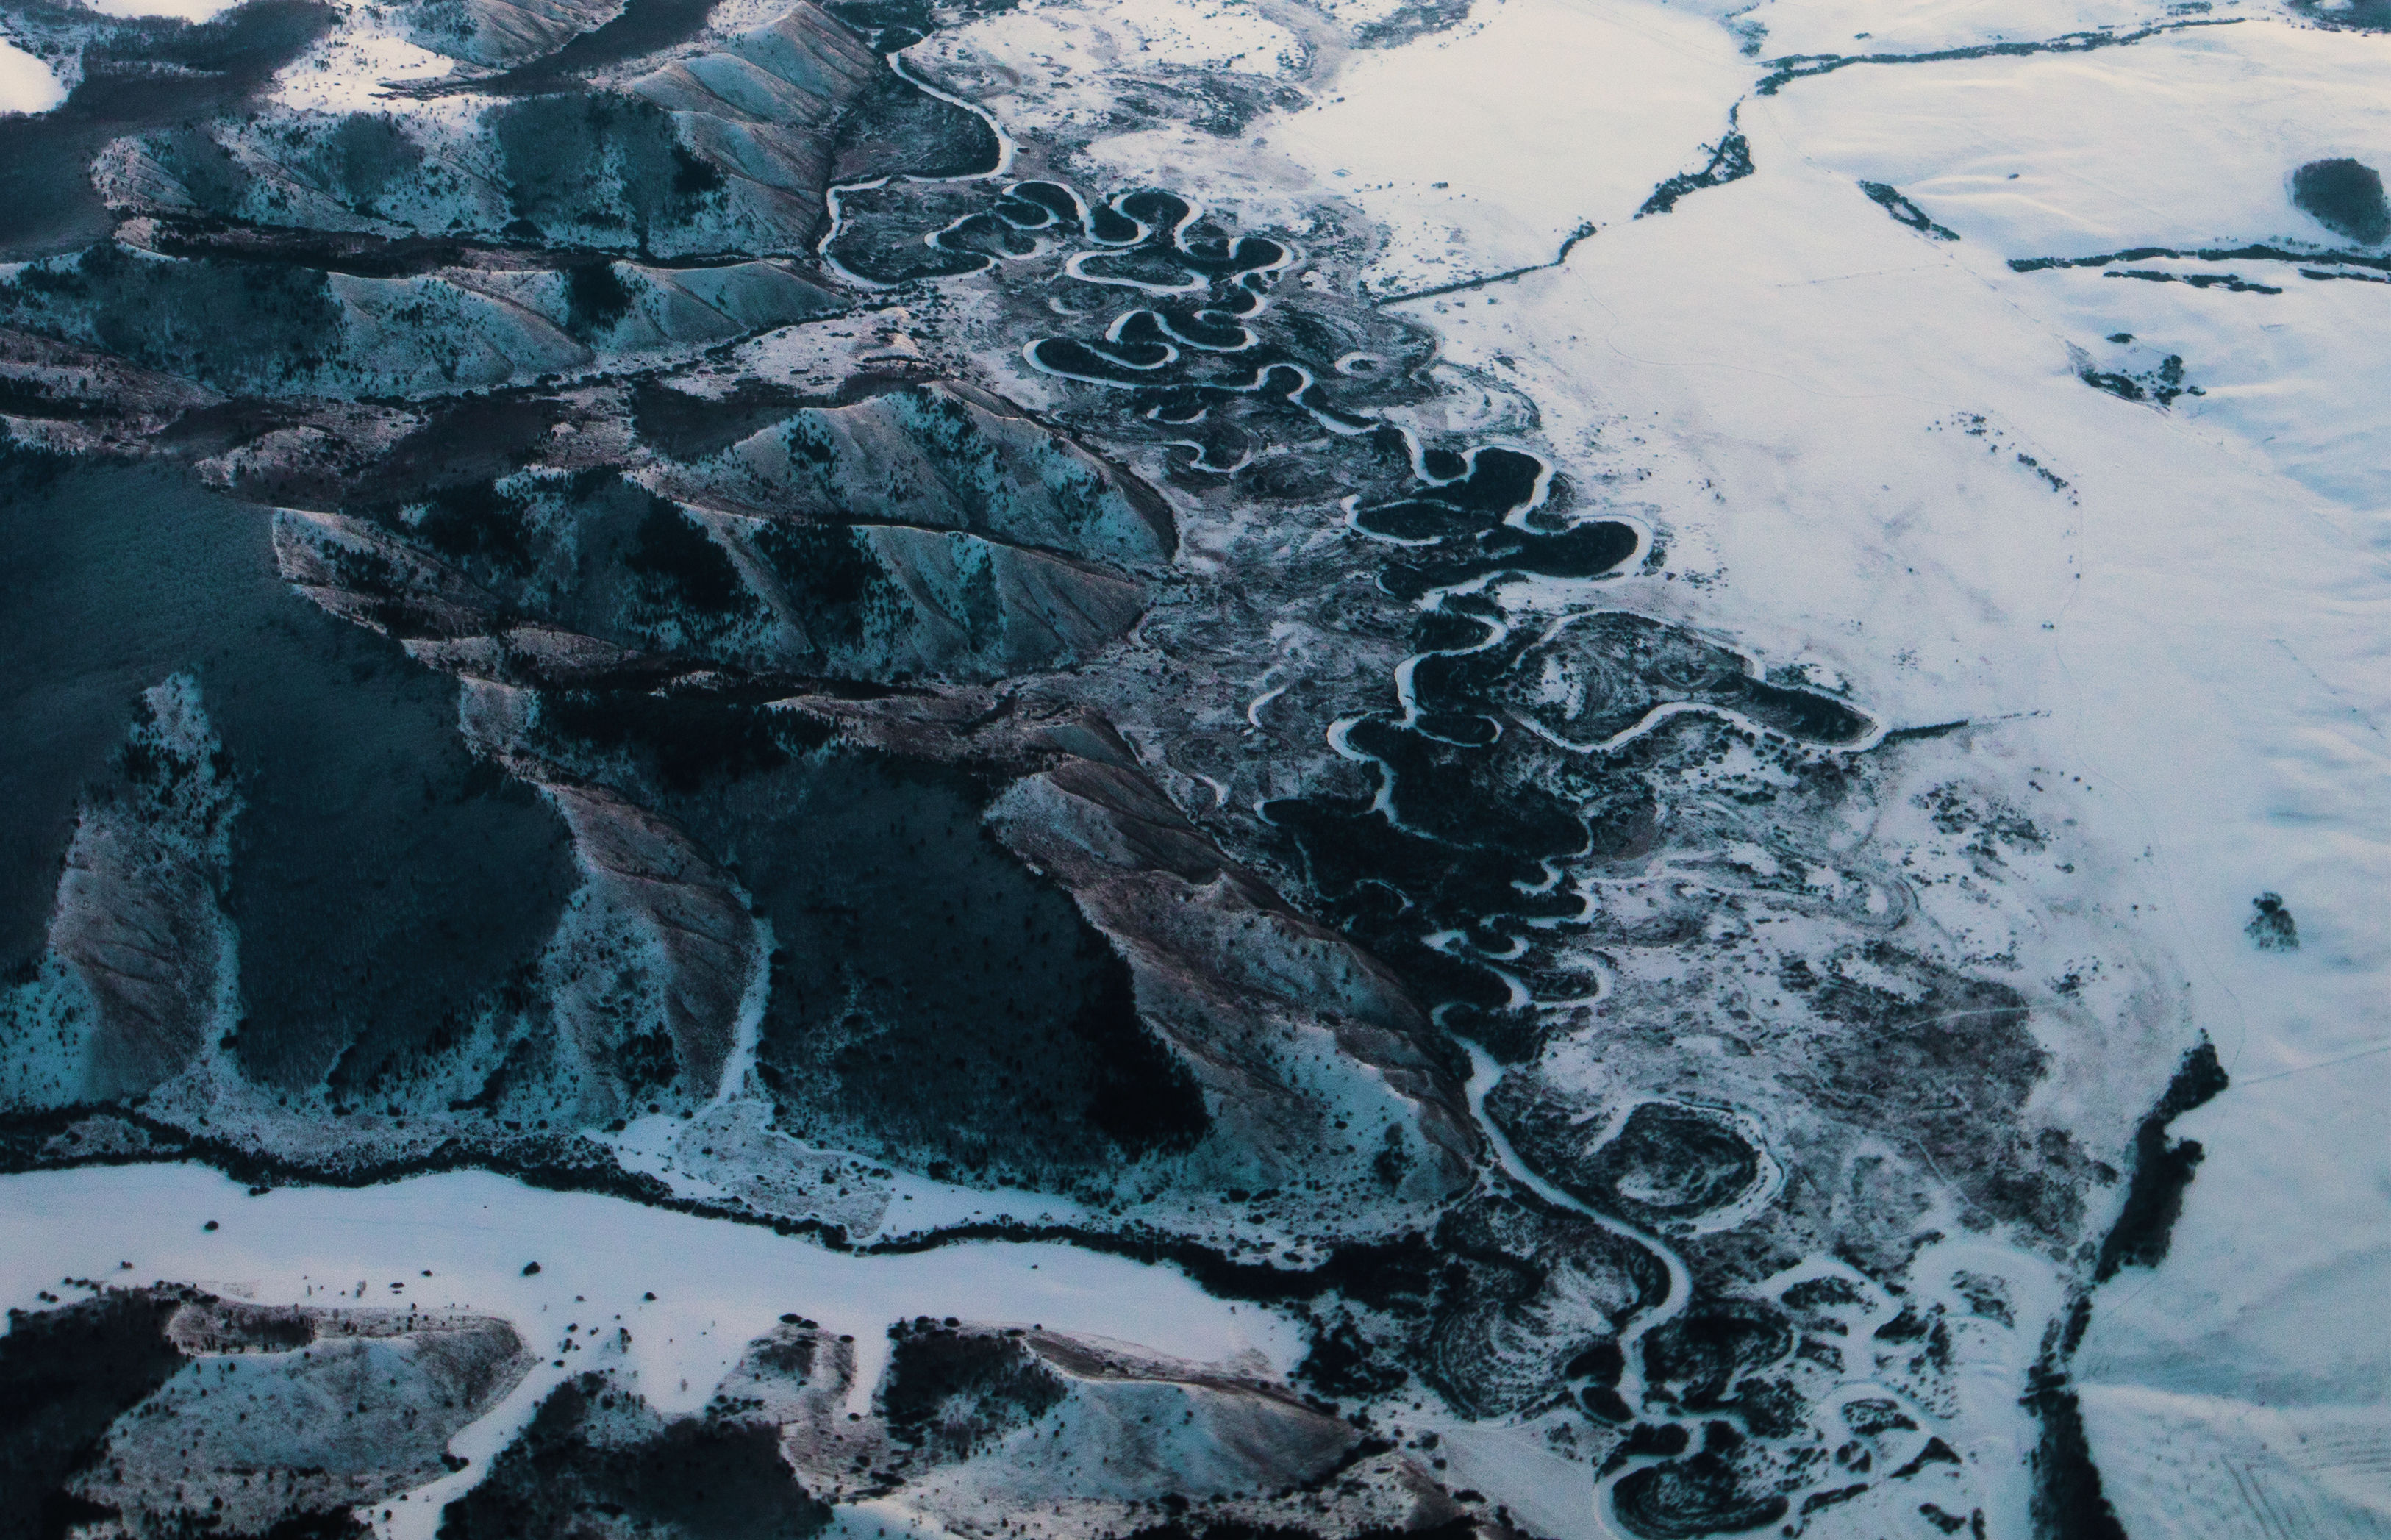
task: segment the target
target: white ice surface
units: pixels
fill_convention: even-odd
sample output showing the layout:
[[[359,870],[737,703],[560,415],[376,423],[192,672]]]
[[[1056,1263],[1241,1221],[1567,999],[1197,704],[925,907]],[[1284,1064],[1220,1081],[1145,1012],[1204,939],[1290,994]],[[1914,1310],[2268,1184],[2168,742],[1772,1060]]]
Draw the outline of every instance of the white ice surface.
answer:
[[[1178,1272],[1057,1245],[976,1243],[879,1258],[842,1254],[762,1228],[664,1212],[608,1197],[542,1190],[485,1173],[444,1174],[360,1189],[283,1187],[255,1197],[226,1176],[190,1166],[161,1165],[20,1174],[0,1178],[0,1308],[41,1310],[40,1291],[78,1296],[62,1279],[85,1278],[114,1286],[183,1281],[257,1303],[469,1310],[510,1318],[542,1359],[524,1384],[450,1445],[472,1465],[393,1509],[386,1534],[429,1536],[441,1501],[475,1479],[549,1388],[569,1375],[617,1361],[631,1385],[666,1415],[699,1409],[747,1344],[791,1311],[855,1339],[859,1395],[868,1395],[887,1356],[886,1327],[922,1314],[1105,1336],[1198,1363],[1242,1362],[1245,1372],[1286,1373],[1302,1352],[1299,1332],[1271,1311],[1213,1300]],[[557,1351],[567,1326],[627,1328],[632,1341],[620,1355]]]
[[[1726,33],[1699,15],[1610,0],[1506,0],[1477,6],[1468,28],[1356,59],[1315,108],[1266,125],[1273,148],[1307,163],[1333,190],[1352,195],[1393,227],[1394,244],[1370,276],[1376,292],[1400,292],[1549,261],[1583,221],[1607,226],[1630,218],[1656,184],[1702,160],[1696,148],[1728,132],[1726,111],[1753,73]]]
[[[47,111],[64,100],[68,93],[47,63],[5,38],[0,38],[0,115],[16,113],[35,114]]]

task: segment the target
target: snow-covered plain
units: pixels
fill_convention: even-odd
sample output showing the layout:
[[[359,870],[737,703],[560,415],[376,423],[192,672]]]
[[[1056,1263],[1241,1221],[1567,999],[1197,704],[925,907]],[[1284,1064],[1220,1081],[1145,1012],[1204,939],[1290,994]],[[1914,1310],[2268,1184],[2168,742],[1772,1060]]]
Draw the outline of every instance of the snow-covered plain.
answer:
[[[2006,718],[1992,750],[2115,846],[2113,867],[2079,873],[2074,904],[2170,949],[2184,970],[2182,1016],[2215,1040],[2233,1086],[2177,1127],[2206,1149],[2165,1264],[2100,1289],[2078,1368],[2105,1488],[2134,1536],[2294,1534],[2380,1534],[2391,1523],[2391,1338],[2380,1326],[2391,1291],[2391,689],[2383,360],[2391,351],[2391,296],[2377,283],[2302,278],[2292,263],[2139,263],[2177,276],[2232,272],[2281,294],[2114,277],[2099,268],[2013,273],[2008,261],[2145,247],[2347,249],[2285,197],[2292,169],[2333,155],[2391,160],[2391,38],[2248,19],[2087,53],[1855,66],[1760,96],[1730,34],[1646,6],[1533,0],[1564,21],[1538,26],[1514,0],[1472,38],[1425,42],[1348,75],[1342,96],[1274,136],[1398,228],[1425,226],[1398,125],[1432,75],[1443,120],[1475,126],[1451,140],[1448,270],[1498,272],[1537,258],[1530,237],[1601,223],[1561,268],[1418,305],[1455,359],[1519,384],[1583,465],[1626,476],[1718,577],[1684,612],[1731,623],[1775,661],[1818,657],[1899,723]],[[1671,167],[1738,102],[1756,173],[1636,221],[1641,184],[1610,166]],[[2088,390],[2070,348],[2099,355],[2120,334],[2182,360],[2205,394],[2160,409]],[[2120,18],[2044,6],[1986,32],[1984,8],[1903,11],[1899,52],[2054,35]],[[2257,951],[2242,932],[2259,892],[2281,892],[2302,925],[2297,953]],[[1940,240],[1883,217],[1855,184],[1891,183],[1960,239]],[[1583,88],[1634,59],[1624,100]],[[1582,72],[1553,58],[1556,34],[1584,50]]]

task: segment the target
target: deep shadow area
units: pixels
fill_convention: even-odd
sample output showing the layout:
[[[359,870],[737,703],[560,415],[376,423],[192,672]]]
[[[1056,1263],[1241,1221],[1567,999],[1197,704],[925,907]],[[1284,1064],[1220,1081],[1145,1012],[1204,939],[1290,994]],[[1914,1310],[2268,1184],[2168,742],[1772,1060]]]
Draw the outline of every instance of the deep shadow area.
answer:
[[[950,6],[936,7],[927,0],[832,0],[822,7],[834,17],[866,36],[876,52],[895,53],[921,41],[939,26],[937,9],[949,9],[968,19],[1011,11],[1019,0],[963,0]]]
[[[2154,1266],[2167,1256],[2174,1224],[2179,1219],[2185,1194],[2205,1152],[2195,1140],[2169,1138],[2167,1128],[2175,1119],[2214,1099],[2229,1084],[2213,1044],[2204,1041],[2188,1053],[2160,1100],[2137,1129],[2128,1190],[2117,1221],[2102,1242],[2095,1273],[2095,1281],[2107,1282],[2123,1265]]]
[[[511,96],[569,88],[582,74],[653,53],[691,38],[703,29],[718,0],[628,0],[622,12],[599,27],[575,36],[555,53],[515,68],[493,79],[473,83],[470,88],[480,94]]]
[[[634,427],[640,437],[673,459],[687,462],[709,456],[790,416],[801,402],[797,392],[783,386],[755,379],[742,379],[733,390],[718,399],[697,397],[653,381],[643,381],[633,387],[631,401]]]
[[[1028,871],[983,824],[989,787],[963,770],[831,746],[784,715],[735,701],[622,694],[551,698],[542,710],[543,732],[573,753],[627,754],[635,773],[662,792],[640,794],[727,861],[772,931],[771,977],[756,1058],[782,1127],[812,1142],[862,1150],[944,1179],[1044,1185],[1118,1175],[1122,1160],[1190,1147],[1209,1124],[1193,1078],[1139,1018],[1129,969],[1060,888]]]
[[[2040,1540],[2126,1540],[2126,1532],[2104,1491],[2099,1469],[2092,1457],[2078,1398],[2065,1375],[2045,1365],[2033,1371],[2023,1404],[2036,1413],[2041,1425],[2041,1436],[2030,1457],[2035,1482],[2030,1510]]]
[[[1015,1337],[960,1330],[921,1317],[891,1327],[891,1358],[878,1398],[894,1439],[917,1449],[927,1445],[950,1457],[963,1457],[995,1437],[1032,1423],[1062,1400],[1067,1392],[1059,1377]]]
[[[349,1052],[358,1069],[416,1044],[508,981],[544,943],[575,879],[562,822],[527,791],[468,753],[456,733],[456,682],[411,663],[394,641],[323,613],[283,584],[270,550],[268,511],[203,491],[163,470],[99,464],[69,468],[21,451],[0,460],[0,738],[19,747],[0,759],[0,803],[14,811],[0,833],[0,962],[19,969],[38,956],[81,787],[102,770],[127,728],[136,694],[179,671],[194,674],[243,797],[225,903],[239,930],[246,1019],[232,1046],[246,1071],[272,1085],[307,1085]]]
[[[107,1512],[65,1492],[66,1479],[94,1457],[113,1420],[163,1385],[187,1360],[165,1337],[164,1324],[183,1302],[174,1294],[111,1293],[38,1315],[10,1311],[9,1330],[0,1338],[0,1540],[45,1540],[67,1534],[70,1526],[107,1517]]]
[[[47,114],[0,117],[0,260],[21,260],[76,249],[106,237],[115,223],[91,184],[88,172],[92,158],[110,140],[221,110],[249,96],[326,30],[332,13],[315,0],[253,0],[215,20],[196,25],[151,18],[118,24],[93,43],[84,55],[85,76],[62,105]]]
[[[824,1527],[831,1509],[805,1491],[780,1453],[777,1430],[767,1422],[742,1422],[712,1416],[664,1419],[639,1396],[595,1374],[584,1374],[549,1392],[520,1436],[492,1464],[486,1479],[442,1510],[440,1540],[803,1540]]]
[[[1128,969],[1060,889],[1030,874],[981,827],[981,792],[959,775],[874,756],[838,755],[806,775],[789,816],[742,818],[750,882],[775,928],[774,980],[758,1057],[769,1069],[784,1122],[862,1123],[889,1156],[921,1163],[934,1175],[1003,1174],[1038,1181],[1053,1167],[1101,1174],[1121,1159],[1193,1144],[1208,1122],[1190,1076],[1138,1018]]]

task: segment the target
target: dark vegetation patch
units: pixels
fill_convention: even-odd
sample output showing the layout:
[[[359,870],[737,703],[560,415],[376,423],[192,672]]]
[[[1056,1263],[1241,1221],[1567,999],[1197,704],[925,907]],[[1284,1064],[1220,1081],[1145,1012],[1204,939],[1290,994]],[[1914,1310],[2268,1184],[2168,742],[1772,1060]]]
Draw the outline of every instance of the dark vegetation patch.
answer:
[[[535,731],[538,741],[554,745],[558,751],[624,763],[634,779],[657,784],[671,800],[719,790],[730,783],[778,770],[821,743],[823,735],[804,719],[766,711],[759,703],[691,693],[666,693],[627,689],[555,690],[541,695]]]
[[[1956,241],[1960,238],[1957,233],[1934,222],[1910,199],[1896,188],[1887,184],[1862,180],[1858,185],[1863,192],[1897,222],[1920,233],[1944,240]]]
[[[2132,403],[2150,403],[2165,408],[2182,396],[2205,394],[2200,387],[2186,384],[2185,364],[2180,355],[2168,353],[2152,367],[2138,370],[2123,368],[2103,369],[2087,361],[2078,370],[2078,378],[2092,388]]]
[[[2129,269],[2105,273],[2104,277],[2170,283],[2181,283],[2198,289],[2220,289],[2228,292],[2246,292],[2274,295],[2283,292],[2280,287],[2251,282],[2232,274],[2180,274],[2153,270]]]
[[[1483,929],[1490,944],[1505,919],[1565,918],[1580,907],[1569,893],[1523,892],[1541,881],[1544,860],[1583,854],[1592,842],[1586,815],[1548,793],[1507,780],[1499,763],[1481,753],[1373,719],[1351,728],[1348,740],[1374,757],[1392,800],[1391,816],[1365,797],[1287,799],[1264,804],[1263,815],[1292,841],[1312,890],[1335,924],[1395,967],[1421,1001],[1451,1007],[1449,1024],[1481,1039],[1501,1057],[1523,1054],[1528,1046],[1504,1036],[1493,1014],[1508,1006],[1510,987],[1464,947],[1449,951],[1426,944],[1425,937],[1445,928]]]
[[[419,542],[449,559],[461,561],[478,558],[505,569],[521,570],[531,555],[527,513],[522,500],[498,492],[496,482],[470,482],[435,489],[404,530]]]
[[[2244,928],[2244,932],[2259,950],[2290,952],[2298,950],[2299,939],[2295,919],[2280,895],[2271,892],[2263,893],[2252,901],[2254,913]]]
[[[2095,1281],[2108,1281],[2123,1265],[2155,1267],[2168,1253],[2172,1229],[2180,1215],[2184,1196],[2205,1152],[2196,1140],[2170,1138],[2166,1130],[2173,1120],[2208,1102],[2226,1088],[2229,1081],[2212,1044],[2204,1041],[2189,1052],[2156,1106],[2137,1129],[2126,1196],[2118,1218],[2102,1243],[2095,1271]]]
[[[207,259],[155,259],[103,239],[73,258],[29,267],[0,286],[0,317],[38,334],[94,344],[136,364],[231,390],[298,390],[315,378],[342,343],[342,319],[323,272],[284,265]]]
[[[565,230],[607,249],[644,252],[657,235],[680,234],[723,184],[721,173],[680,145],[670,113],[641,98],[608,94],[533,96],[513,102],[491,115],[489,122],[514,220],[510,236],[536,245]]]
[[[567,314],[563,325],[568,333],[584,341],[594,340],[630,312],[634,297],[612,263],[597,262],[576,264],[566,270]]]
[[[754,792],[790,811],[767,837],[744,836],[751,890],[775,923],[774,981],[758,1058],[788,1126],[849,1129],[885,1156],[955,1180],[1094,1180],[1120,1161],[1192,1147],[1209,1123],[1190,1073],[1139,1018],[1129,969],[1061,890],[1027,872],[981,824],[984,790],[962,775],[870,755],[841,754],[820,759]]]
[[[1964,854],[1999,865],[2005,853],[2042,851],[2048,838],[2026,814],[1999,798],[1972,792],[1956,782],[1935,786],[1911,799],[1914,805],[1928,812],[1935,828],[1945,835],[1961,838]]]
[[[770,611],[698,515],[604,467],[571,475],[434,481],[427,494],[362,509],[400,538],[457,566],[483,591],[493,629],[528,617],[649,655],[579,670],[560,681],[585,687],[603,680],[648,686],[674,671],[667,660],[695,655],[717,662],[753,668],[769,661]],[[342,578],[356,592],[389,598],[384,623],[404,635],[449,623],[438,610],[420,617],[405,604],[406,587],[375,558],[353,560]],[[527,684],[560,682],[526,661],[519,679]]]
[[[971,183],[946,183],[919,187],[910,185],[856,188],[842,195],[841,209],[847,219],[830,252],[846,269],[877,283],[901,283],[953,276],[985,269],[992,260],[985,251],[958,245],[952,249],[924,238],[986,206],[986,190]]]
[[[743,379],[730,394],[717,400],[691,396],[655,381],[643,381],[633,388],[631,399],[634,428],[640,438],[671,458],[686,462],[711,456],[788,417],[801,402],[797,393],[782,386],[754,379]]]
[[[1647,1334],[1641,1341],[1649,1392],[1687,1411],[1715,1412],[1735,1405],[1731,1395],[1747,1377],[1784,1360],[1794,1350],[1795,1333],[1780,1310],[1761,1302],[1737,1299],[1696,1301],[1685,1312]]]
[[[2391,0],[2350,0],[2346,4],[2336,6],[2325,4],[2320,0],[2290,0],[2292,10],[2308,21],[2339,30],[2391,32]]]
[[[911,598],[881,559],[872,537],[862,531],[840,525],[774,522],[756,531],[754,546],[805,615],[808,636],[817,643],[825,638],[844,648],[862,648],[875,636],[902,627]],[[994,616],[984,611],[967,616],[969,639],[974,648],[989,643]]]
[[[1622,1477],[1611,1489],[1611,1506],[1622,1523],[1643,1540],[1693,1540],[1703,1535],[1745,1532],[1774,1523],[1784,1516],[1790,1504],[1781,1495],[1750,1492],[1728,1457],[1707,1448],[1687,1458],[1641,1467]]]
[[[1393,11],[1356,27],[1353,36],[1355,47],[1384,48],[1400,46],[1419,37],[1450,29],[1467,19],[1472,7],[1471,0],[1404,0]]]
[[[523,468],[566,414],[562,403],[536,397],[498,393],[478,397],[469,394],[436,409],[430,420],[400,440],[355,482],[343,506],[368,507],[420,498],[425,494],[499,479]]]
[[[1517,1148],[1545,1176],[1591,1206],[1648,1224],[1690,1218],[1735,1200],[1749,1189],[1759,1174],[1759,1154],[1726,1119],[1702,1110],[1658,1100],[1635,1107],[1613,1137],[1594,1148],[1605,1126],[1601,1120],[1575,1123],[1561,1108],[1541,1104],[1523,1107],[1507,1098],[1489,1107]]]
[[[2326,263],[2391,272],[2391,255],[2345,250],[2320,253],[2311,250],[2299,250],[2266,244],[2251,244],[2239,247],[2184,250],[2163,248],[2138,248],[2075,258],[2045,257],[2010,259],[2008,264],[2013,272],[2025,273],[2066,268],[2102,267],[2121,263],[2160,260],[2178,260],[2220,263],[2236,261],[2306,263]]]
[[[1425,1003],[1442,1009],[1448,1026],[1480,1042],[1501,1061],[1517,1062],[1534,1050],[1533,1017],[1509,1008],[1510,987],[1481,957],[1524,982],[1536,999],[1582,999],[1596,986],[1533,922],[1574,919],[1582,906],[1544,881],[1547,862],[1621,859],[1649,846],[1655,797],[1645,776],[1649,764],[1674,763],[1683,750],[1651,737],[1637,740],[1650,753],[1573,757],[1557,773],[1525,732],[1496,733],[1496,698],[1518,643],[1482,652],[1424,656],[1412,675],[1419,713],[1409,725],[1373,716],[1349,725],[1345,743],[1369,761],[1376,796],[1291,798],[1265,804],[1262,815],[1286,837],[1327,918],[1388,961]],[[1448,604],[1422,618],[1414,642],[1424,648],[1463,649],[1486,637],[1485,626]],[[1787,702],[1815,703],[1840,723],[1862,720],[1826,697],[1769,686]],[[1622,718],[1632,724],[1652,703],[1626,668],[1638,702]],[[1759,736],[1738,727],[1734,736],[1757,745]],[[1452,939],[1431,947],[1424,938],[1440,932]],[[1731,678],[1746,680],[1738,661]]]
[[[2391,204],[2384,200],[2384,176],[2366,162],[2343,158],[2339,160],[2311,160],[2291,174],[2291,202],[2308,217],[2345,239],[2352,239],[2361,246],[2379,246],[2391,237]]]
[[[1691,1446],[1691,1434],[1683,1424],[1637,1422],[1627,1430],[1621,1443],[1605,1460],[1601,1472],[1606,1475],[1622,1467],[1635,1457],[1657,1456],[1666,1457],[1686,1454]]]
[[[1378,1346],[1366,1338],[1349,1313],[1312,1326],[1308,1354],[1295,1371],[1294,1378],[1330,1398],[1365,1398],[1391,1393],[1404,1385],[1408,1378],[1397,1364],[1380,1360]]]
[[[2127,1540],[2126,1534],[2103,1489],[2100,1474],[2092,1457],[2077,1395],[2064,1375],[2047,1365],[2033,1371],[2024,1403],[2037,1416],[2042,1431],[2030,1457],[2034,1482],[2029,1509],[2038,1540]]]
[[[1684,197],[1695,191],[1721,186],[1752,175],[1754,169],[1747,138],[1732,127],[1715,145],[1701,147],[1708,157],[1704,165],[1697,171],[1678,173],[1658,185],[1638,210],[1635,217],[1669,213]]]
[[[200,455],[218,454],[252,441],[291,420],[286,409],[275,404],[251,399],[238,399],[193,408],[182,413],[160,434],[160,443]]]
[[[322,143],[325,166],[336,186],[363,211],[371,212],[376,200],[393,186],[405,185],[420,169],[425,158],[422,149],[408,137],[394,117],[386,113],[353,113],[346,115]]]
[[[998,843],[982,820],[990,788],[963,772],[860,751],[824,751],[822,732],[801,718],[731,700],[630,691],[555,692],[543,699],[539,730],[560,753],[615,763],[662,793],[653,801],[708,848],[728,853],[776,941],[757,1062],[785,1128],[949,1178],[978,1182],[1070,1183],[1117,1174],[1120,1161],[1190,1148],[1210,1124],[1194,1078],[1139,1017],[1129,969],[1061,889],[1032,874]]]
[[[368,277],[418,276],[470,262],[475,253],[465,241],[444,237],[410,236],[389,237],[363,232],[329,232],[235,224],[212,219],[177,224],[161,223],[153,226],[147,247],[161,254],[187,258],[249,262]]]
[[[949,1458],[964,1458],[1009,1432],[1030,1425],[1065,1397],[1062,1379],[1015,1337],[964,1329],[922,1317],[890,1327],[891,1358],[878,1398],[892,1438],[911,1448]]]
[[[720,613],[731,610],[747,592],[729,557],[693,520],[669,500],[652,496],[632,546],[623,560],[629,571],[670,587],[678,599],[703,611]]]
[[[1574,1330],[1556,1330],[1555,1311],[1578,1309],[1589,1284],[1607,1294],[1622,1315],[1654,1307],[1668,1292],[1668,1275],[1661,1259],[1648,1249],[1575,1213],[1480,1197],[1446,1212],[1432,1238],[1443,1259],[1427,1300],[1416,1304],[1398,1295],[1381,1305],[1402,1328],[1406,1319],[1426,1315],[1426,1330],[1402,1329],[1402,1359],[1464,1416],[1480,1419],[1512,1415],[1565,1399],[1572,1379],[1600,1369],[1609,1335],[1592,1321]]]
[[[835,125],[831,180],[843,183],[898,173],[931,178],[975,176],[995,170],[1002,149],[989,122],[967,109],[931,96],[893,71],[878,79],[843,112]]]
[[[752,661],[755,635],[769,623],[770,612],[707,528],[689,510],[617,477],[574,498],[579,557],[575,584],[562,593],[538,596],[563,624],[654,652]],[[666,757],[686,764],[687,756],[664,744]]]
[[[664,1419],[637,1396],[598,1374],[585,1374],[561,1385],[543,1402],[522,1434],[497,1457],[485,1480],[444,1508],[438,1532],[442,1540],[802,1540],[825,1527],[831,1509],[807,1493],[781,1455],[777,1426],[707,1417]]]
[[[37,1313],[9,1311],[9,1330],[0,1338],[0,1540],[52,1540],[72,1527],[113,1515],[65,1492],[67,1480],[98,1455],[110,1425],[164,1384],[187,1361],[165,1336],[165,1324],[184,1301],[176,1292],[113,1291],[58,1309]]]
[[[965,20],[1009,12],[1020,0],[832,0],[823,7],[835,18],[865,37],[876,52],[896,53],[923,40],[941,24],[941,17],[952,17]]]
[[[119,416],[117,409],[103,402],[59,394],[49,382],[35,379],[0,379],[0,414],[27,418],[72,421]]]
[[[155,17],[111,21],[84,51],[84,77],[61,106],[45,114],[0,116],[0,260],[18,260],[71,250],[105,237],[113,222],[87,175],[90,160],[112,138],[205,116],[245,99],[327,29],[332,9],[313,0],[253,0],[207,22],[193,23]]]
[[[180,669],[194,672],[243,796],[226,905],[240,930],[245,1016],[232,1047],[244,1069],[271,1085],[296,1089],[319,1078],[346,1052],[354,1074],[407,1052],[501,990],[545,942],[575,879],[562,823],[526,789],[468,753],[455,733],[457,684],[407,661],[396,643],[326,615],[282,583],[269,546],[267,512],[190,486],[159,469],[83,465],[33,486],[13,467],[0,512],[0,738],[19,748],[0,759],[0,803],[19,811],[0,835],[0,943],[9,965],[37,956],[80,786],[100,772],[122,738],[135,695]]]
[[[634,59],[689,40],[702,30],[718,0],[628,0],[617,15],[594,29],[578,33],[554,52],[490,79],[473,82],[471,88],[478,95],[516,96],[568,89],[577,78],[607,66]]]
[[[284,660],[274,688],[209,691],[250,804],[239,822],[226,905],[240,932],[245,1015],[231,1045],[245,1072],[267,1084],[297,1088],[338,1067],[340,1089],[362,1090],[480,1009],[498,1007],[548,939],[577,879],[562,821],[528,789],[467,751],[455,732],[457,684],[411,662],[392,641],[311,611],[298,628],[316,632],[305,650]]]

